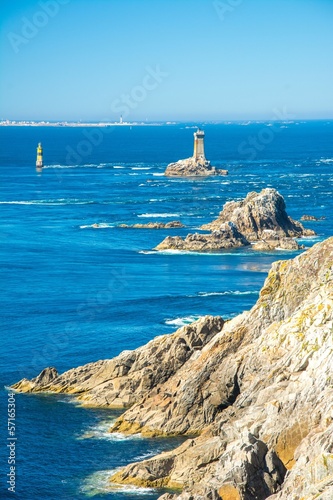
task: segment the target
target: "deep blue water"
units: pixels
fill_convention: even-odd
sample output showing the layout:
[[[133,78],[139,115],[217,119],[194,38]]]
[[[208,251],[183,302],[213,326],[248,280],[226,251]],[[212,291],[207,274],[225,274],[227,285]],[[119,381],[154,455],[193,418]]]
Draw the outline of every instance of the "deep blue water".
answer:
[[[116,355],[124,349],[134,349],[158,335],[170,332],[204,314],[219,314],[227,319],[254,305],[272,261],[297,255],[289,252],[258,253],[247,249],[208,255],[152,252],[153,247],[169,234],[184,235],[216,217],[226,201],[242,198],[250,191],[275,186],[286,199],[288,214],[297,219],[304,214],[326,216],[326,220],[303,224],[315,229],[319,236],[305,241],[306,247],[333,234],[332,210],[333,204],[333,122],[323,121],[272,125],[252,124],[205,125],[207,157],[216,165],[230,169],[228,177],[194,180],[163,178],[166,163],[191,155],[194,129],[184,125],[133,127],[117,127],[94,133],[89,144],[82,128],[0,127],[1,149],[0,223],[1,231],[1,357],[0,361],[1,393],[1,498],[38,499],[85,499],[93,495],[95,499],[156,499],[161,492],[134,490],[107,491],[107,478],[110,471],[129,462],[176,446],[180,440],[129,438],[108,435],[107,429],[117,412],[80,408],[65,396],[41,396],[17,395],[16,495],[7,492],[7,392],[4,387],[22,378],[35,376],[46,366],[54,366],[61,372],[75,366]],[[116,228],[117,223],[180,220],[188,227],[176,230],[138,230]],[[39,140],[43,142],[45,167],[40,176],[35,171],[35,149]],[[255,138],[257,146],[249,153],[248,138]],[[91,226],[95,223],[101,224],[97,230]]]

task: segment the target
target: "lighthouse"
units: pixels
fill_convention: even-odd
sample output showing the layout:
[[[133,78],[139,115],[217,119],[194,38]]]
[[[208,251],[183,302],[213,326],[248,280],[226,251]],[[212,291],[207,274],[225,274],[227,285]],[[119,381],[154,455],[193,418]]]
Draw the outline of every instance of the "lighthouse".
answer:
[[[39,143],[37,149],[37,150],[36,168],[40,171],[43,167],[43,150],[42,145],[43,144]]]
[[[194,152],[193,157],[196,161],[200,160],[205,161],[204,146],[204,131],[199,129],[194,133]]]

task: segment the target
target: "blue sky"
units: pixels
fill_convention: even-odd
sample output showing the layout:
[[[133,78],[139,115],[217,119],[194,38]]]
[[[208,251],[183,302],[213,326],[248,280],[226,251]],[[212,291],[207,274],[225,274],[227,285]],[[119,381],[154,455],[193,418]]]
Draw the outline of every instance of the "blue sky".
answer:
[[[212,120],[271,119],[283,114],[298,119],[333,118],[333,67],[332,60],[333,38],[333,0],[39,0],[2,0],[1,27],[0,119],[101,120],[118,120],[121,113],[128,120]]]

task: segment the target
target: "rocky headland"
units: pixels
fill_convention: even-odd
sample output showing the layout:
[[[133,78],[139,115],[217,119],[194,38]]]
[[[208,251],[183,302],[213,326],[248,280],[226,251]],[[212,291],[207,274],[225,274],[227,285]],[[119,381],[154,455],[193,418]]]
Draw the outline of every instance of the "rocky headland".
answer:
[[[210,162],[204,159],[196,159],[194,156],[189,158],[185,159],[169,164],[166,169],[164,175],[170,177],[192,177],[201,176],[203,177],[221,175],[228,175],[228,170],[218,169],[215,167],[210,165]]]
[[[138,223],[130,225],[124,224],[119,224],[118,227],[123,228],[145,229],[164,229],[181,228],[186,227],[179,221],[171,221],[166,223],[158,222],[150,222],[142,224],[143,223]]]
[[[12,387],[21,392],[62,392],[75,395],[84,404],[126,409],[109,431],[130,434],[141,432],[147,436],[186,435],[189,439],[175,449],[119,469],[110,479],[110,484],[131,484],[139,486],[166,487],[175,490],[162,496],[160,500],[295,500],[306,499],[331,500],[333,496],[333,281],[333,238],[328,238],[290,261],[278,261],[273,264],[254,308],[226,322],[220,317],[206,316],[172,334],[155,338],[146,345],[133,351],[125,351],[114,359],[101,361],[70,370],[60,376],[54,368],[48,368],[32,381],[24,379]],[[291,233],[300,227],[290,222]]]
[[[155,249],[162,250],[209,251],[234,248],[251,245],[254,250],[273,250],[277,248],[296,250],[302,248],[294,238],[316,235],[313,230],[304,228],[300,222],[294,220],[287,214],[285,201],[279,192],[272,188],[265,188],[260,193],[250,192],[244,200],[227,202],[220,213],[218,218],[210,223],[203,225],[201,229],[210,231],[210,234],[197,233],[187,235],[184,239],[178,236],[165,238]]]

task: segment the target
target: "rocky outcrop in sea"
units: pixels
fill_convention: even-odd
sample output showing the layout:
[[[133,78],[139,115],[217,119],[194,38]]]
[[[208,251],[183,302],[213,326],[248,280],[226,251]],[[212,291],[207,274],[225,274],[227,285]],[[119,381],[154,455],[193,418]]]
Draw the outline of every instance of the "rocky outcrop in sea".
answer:
[[[119,224],[118,227],[123,228],[145,229],[164,229],[177,228],[181,228],[186,227],[179,221],[171,221],[166,223],[158,222],[153,222],[143,223],[145,224],[138,223],[130,225],[124,224]]]
[[[201,176],[203,177],[221,175],[228,175],[228,171],[211,166],[209,161],[202,159],[198,159],[191,157],[186,159],[180,160],[174,163],[169,164],[166,169],[164,175],[170,177],[192,177]]]
[[[104,360],[71,370],[60,376],[54,368],[48,368],[32,381],[24,379],[13,387],[20,392],[52,391],[74,394],[85,404],[127,408],[109,431],[130,434],[141,432],[147,436],[182,435],[189,437],[181,446],[151,458],[125,466],[110,478],[111,484],[131,484],[139,486],[163,487],[178,489],[159,497],[164,500],[265,500],[333,499],[333,370],[333,238],[328,238],[290,261],[278,261],[273,264],[254,308],[226,322],[220,317],[206,316],[172,334],[155,338],[146,345],[133,351],[126,351],[112,360]]]
[[[285,201],[279,192],[272,188],[265,188],[260,193],[250,192],[244,200],[227,202],[216,220],[202,226],[201,229],[211,231],[210,234],[197,233],[188,235],[185,239],[178,236],[165,238],[156,248],[156,250],[164,250],[171,249],[191,251],[210,251],[240,247],[252,244],[252,248],[256,250],[273,250],[277,248],[296,250],[302,248],[294,238],[300,238],[306,236],[311,236],[315,234],[313,230],[304,228],[300,222],[294,220],[287,214]]]

